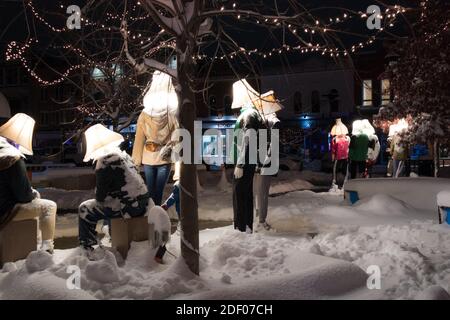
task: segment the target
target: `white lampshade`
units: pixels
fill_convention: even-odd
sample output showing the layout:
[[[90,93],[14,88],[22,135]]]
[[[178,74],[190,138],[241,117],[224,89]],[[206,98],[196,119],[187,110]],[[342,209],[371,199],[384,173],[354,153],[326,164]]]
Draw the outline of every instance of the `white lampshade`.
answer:
[[[237,81],[233,85],[233,100],[231,108],[234,109],[238,109],[250,104],[251,104],[255,101],[260,98],[260,94],[254,89],[251,86],[246,79]]]
[[[266,115],[275,113],[283,109],[283,107],[275,97],[273,90],[261,95],[262,96],[253,103]]]
[[[331,135],[333,136],[346,135],[348,134],[348,128],[342,123],[341,119],[336,119],[336,124],[332,127],[331,131]]]
[[[364,133],[363,130],[363,125],[362,120],[357,120],[353,122],[352,127],[352,135],[359,135]]]
[[[112,131],[100,124],[96,124],[88,129],[85,133],[86,143],[86,152],[84,162],[97,159],[99,157],[106,154],[111,148],[118,147],[124,140],[123,136],[120,134]]]
[[[375,130],[373,126],[370,123],[368,119],[363,119],[362,122],[362,129],[363,133],[369,136],[375,135]]]
[[[155,71],[153,75],[151,84],[149,89],[146,93],[143,100],[144,108],[144,112],[151,116],[156,117],[164,116],[168,113],[172,114],[176,114],[178,110],[178,97],[173,84],[171,76],[163,72]]]
[[[0,127],[0,135],[14,142],[19,145],[19,150],[24,154],[29,155],[33,155],[32,144],[33,132],[35,123],[34,119],[27,115],[22,113],[18,113],[11,118],[7,123]]]

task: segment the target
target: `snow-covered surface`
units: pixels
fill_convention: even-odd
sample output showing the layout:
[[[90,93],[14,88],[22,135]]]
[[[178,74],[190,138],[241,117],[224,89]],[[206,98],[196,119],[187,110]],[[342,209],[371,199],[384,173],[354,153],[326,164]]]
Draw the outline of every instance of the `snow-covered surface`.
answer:
[[[426,299],[443,297],[450,288],[450,227],[446,224],[438,225],[436,211],[413,210],[409,205],[395,198],[381,194],[363,200],[353,207],[345,204],[341,192],[315,193],[308,191],[298,191],[271,198],[268,220],[277,231],[249,234],[234,231],[231,226],[205,230],[200,233],[201,275],[197,277],[189,273],[183,261],[165,254],[166,265],[159,265],[153,261],[154,251],[147,242],[132,243],[126,262],[116,252],[97,249],[93,256],[94,261],[90,261],[78,249],[56,250],[53,258],[43,253],[32,253],[27,260],[5,265],[0,275],[0,299],[25,298],[75,299],[82,298],[113,299],[304,299],[318,298],[349,299]],[[71,275],[66,271],[69,265],[78,265],[81,270],[81,290],[67,290],[65,280]],[[381,269],[381,289],[367,290],[365,270],[374,265]],[[179,235],[173,234],[167,249],[179,258]],[[210,195],[211,202],[222,203],[223,194]],[[222,214],[229,214],[230,202]],[[445,291],[437,290],[435,286],[440,286]]]
[[[357,179],[348,181],[344,186],[345,190],[357,191],[360,199],[368,198],[376,194],[386,194],[408,203],[408,204],[417,209],[424,210],[437,210],[436,195],[441,191],[446,190],[450,190],[450,179],[442,178],[432,178],[420,177],[418,178],[397,178],[399,179],[389,178]]]
[[[437,202],[438,206],[446,207],[450,207],[450,188],[447,190],[442,191],[437,194]]]

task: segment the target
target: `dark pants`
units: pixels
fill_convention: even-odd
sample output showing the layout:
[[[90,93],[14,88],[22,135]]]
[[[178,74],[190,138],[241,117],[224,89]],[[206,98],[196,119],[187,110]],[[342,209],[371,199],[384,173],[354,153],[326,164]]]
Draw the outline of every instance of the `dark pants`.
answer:
[[[342,182],[344,181],[347,174],[347,167],[348,163],[347,159],[343,159],[339,160],[335,160],[334,167],[334,178],[336,181],[334,182],[340,186],[344,185],[343,184],[338,184],[338,173],[341,173],[344,177],[342,181]]]
[[[129,207],[125,208],[121,211],[114,210],[111,208],[105,207],[94,199],[90,199],[82,203],[79,208],[79,241],[81,246],[89,247],[97,244],[97,233],[95,229],[98,221],[103,220],[109,221],[112,218],[118,218],[123,216],[123,214],[127,214],[132,217],[136,217],[144,215],[147,209],[147,206],[142,205],[135,207]]]
[[[233,199],[234,221],[234,228],[244,232],[246,231],[246,226],[253,230],[253,179],[255,171],[256,165],[246,164],[243,168],[243,176],[239,179],[233,179]]]
[[[350,165],[350,169],[351,179],[360,178],[365,171],[365,169],[366,161],[357,161],[351,160]]]
[[[144,165],[144,169],[146,182],[149,193],[155,204],[156,205],[161,205],[164,188],[167,183],[170,174],[171,168],[171,164],[167,164],[163,165],[159,165],[155,166],[149,165]]]

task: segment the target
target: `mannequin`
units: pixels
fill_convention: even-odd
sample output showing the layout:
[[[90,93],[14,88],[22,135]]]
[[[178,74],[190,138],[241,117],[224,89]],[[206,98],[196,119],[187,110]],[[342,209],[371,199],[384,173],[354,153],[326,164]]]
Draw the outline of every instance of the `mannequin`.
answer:
[[[270,166],[272,153],[272,145],[270,139],[269,141],[267,155],[266,159],[261,163],[255,175],[254,183],[255,195],[255,202],[256,214],[259,218],[259,222],[257,228],[259,230],[270,230],[271,226],[266,222],[268,207],[268,201],[271,181],[273,176],[268,174],[266,169]],[[279,129],[280,121],[275,113],[282,110],[282,105],[277,101],[276,101],[272,91],[261,96],[261,104],[257,104],[265,118],[265,126],[268,130],[267,137],[271,139],[271,134],[270,130],[275,129]]]
[[[362,176],[364,172],[367,158],[369,143],[369,139],[367,135],[364,131],[364,125],[362,120],[357,120],[353,122],[352,129],[352,135],[349,148],[350,170],[351,175],[351,179],[357,178]]]
[[[331,148],[333,165],[333,188],[337,187],[337,172],[341,172],[345,178],[344,177],[344,181],[347,179],[348,158],[350,139],[347,135],[348,131],[347,127],[343,123],[339,117],[336,122],[331,131],[332,140],[331,144]]]
[[[369,144],[365,170],[364,177],[369,178],[371,175],[372,169],[376,162],[380,152],[380,143],[374,128],[366,118],[362,122],[363,132],[368,136],[369,140]]]
[[[405,166],[405,162],[408,157],[408,150],[406,144],[402,140],[401,134],[408,129],[408,124],[405,119],[400,119],[397,123],[390,126],[389,131],[389,135],[388,139],[390,142],[390,152],[392,159],[392,177],[397,178],[402,175]]]
[[[161,205],[163,191],[168,179],[171,169],[171,163],[170,154],[173,142],[171,140],[172,133],[178,128],[177,112],[178,108],[178,99],[170,75],[157,71],[154,72],[151,85],[144,97],[144,108],[139,117],[137,123],[137,128],[132,158],[137,166],[144,164],[144,170],[148,189],[151,197],[156,205]]]
[[[258,99],[259,95],[248,83],[246,80],[240,80],[233,84],[233,100],[232,109],[241,109],[241,112],[236,122],[234,143],[235,149],[234,153],[236,166],[235,167],[233,183],[233,200],[234,222],[234,228],[242,232],[253,233],[253,180],[256,168],[256,164],[251,163],[249,157],[250,148],[249,141],[249,135],[251,131],[257,132],[259,129],[264,128],[264,124],[263,117],[255,106],[254,102]]]

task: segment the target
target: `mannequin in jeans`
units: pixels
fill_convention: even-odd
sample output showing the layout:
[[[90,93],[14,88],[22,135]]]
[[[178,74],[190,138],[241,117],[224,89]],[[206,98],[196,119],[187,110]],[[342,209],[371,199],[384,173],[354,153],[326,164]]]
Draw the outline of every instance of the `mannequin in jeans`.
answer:
[[[144,165],[145,178],[150,196],[156,205],[161,205],[164,188],[168,180],[171,169],[171,161],[170,157],[172,145],[171,137],[173,133],[178,127],[177,113],[178,103],[178,99],[170,76],[162,72],[156,71],[153,76],[151,85],[144,97],[144,109],[138,119],[135,139],[132,156],[134,162],[137,166]]]

